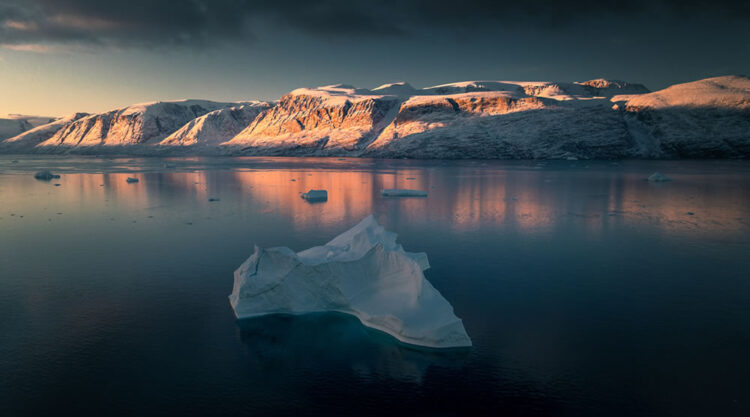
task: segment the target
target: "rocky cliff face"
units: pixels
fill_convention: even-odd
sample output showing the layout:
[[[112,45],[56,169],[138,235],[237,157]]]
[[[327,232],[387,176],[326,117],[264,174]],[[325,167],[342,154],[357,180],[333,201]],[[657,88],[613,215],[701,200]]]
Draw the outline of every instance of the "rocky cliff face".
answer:
[[[365,148],[375,137],[388,121],[388,116],[401,102],[396,96],[363,95],[350,88],[330,85],[319,90],[297,90],[283,97],[276,106],[262,113],[245,129],[224,145],[228,147],[240,149],[250,153],[276,154],[292,152],[297,153],[340,154],[359,151]]]
[[[593,96],[611,97],[615,95],[632,94],[646,94],[650,92],[643,84],[636,84],[618,80],[595,79],[584,82],[576,83],[582,86],[587,92]]]
[[[37,146],[42,148],[57,147],[68,149],[78,147],[113,146],[122,146],[152,144],[157,143],[192,120],[218,108],[229,107],[230,103],[221,103],[199,100],[184,100],[186,101],[145,103],[103,113],[86,116],[66,125],[45,141]]]

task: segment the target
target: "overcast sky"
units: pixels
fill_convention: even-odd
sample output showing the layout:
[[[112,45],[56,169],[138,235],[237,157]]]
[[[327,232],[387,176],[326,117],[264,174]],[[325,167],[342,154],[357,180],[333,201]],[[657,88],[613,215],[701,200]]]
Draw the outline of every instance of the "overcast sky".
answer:
[[[601,77],[644,83],[653,90],[675,83],[726,74],[750,74],[750,2],[708,1],[587,1],[382,0],[362,2],[339,0],[322,1],[186,0],[0,0],[0,115],[7,113],[62,115],[78,111],[97,112],[144,101],[192,98],[220,100],[275,99],[294,88],[343,82],[363,87],[374,87],[387,82],[407,81],[416,87],[474,79],[579,81]]]

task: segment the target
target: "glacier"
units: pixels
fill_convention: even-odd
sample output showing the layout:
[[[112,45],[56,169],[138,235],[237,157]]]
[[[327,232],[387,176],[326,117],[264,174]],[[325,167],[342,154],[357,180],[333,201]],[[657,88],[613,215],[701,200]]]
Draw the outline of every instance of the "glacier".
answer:
[[[317,246],[297,253],[286,247],[264,249],[256,246],[255,251],[234,273],[234,285],[229,300],[237,318],[241,319],[273,314],[300,314],[324,312],[338,312],[354,316],[365,326],[387,333],[403,343],[430,348],[450,348],[471,346],[471,341],[460,318],[456,316],[451,305],[424,277],[423,271],[430,267],[426,254],[406,252],[396,241],[398,235],[385,229],[370,215],[355,226],[322,246]]]

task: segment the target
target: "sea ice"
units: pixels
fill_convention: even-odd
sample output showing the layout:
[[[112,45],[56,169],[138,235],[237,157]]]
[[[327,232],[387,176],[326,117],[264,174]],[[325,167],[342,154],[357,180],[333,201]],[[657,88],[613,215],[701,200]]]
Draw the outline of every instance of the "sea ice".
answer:
[[[371,215],[355,226],[324,245],[315,247],[296,253],[286,247],[265,249],[256,247],[254,253],[234,272],[234,286],[229,301],[239,319],[271,314],[299,314],[319,312],[339,312],[355,316],[366,326],[385,332],[405,343],[427,347],[442,348],[472,346],[461,320],[456,316],[450,303],[425,279],[423,272],[429,265],[426,254],[405,252],[401,245],[396,242],[397,234],[385,230]]]
[[[420,190],[404,189],[384,189],[381,193],[382,196],[389,197],[427,197],[428,193],[425,191]]]
[[[60,178],[60,175],[54,174],[49,171],[44,170],[46,171],[41,171],[34,174],[35,179],[49,181],[52,179],[55,179]]]
[[[304,193],[300,196],[304,199],[311,202],[318,202],[327,201],[328,196],[327,194],[327,190],[310,190],[306,193]]]
[[[665,175],[659,172],[655,172],[650,176],[648,177],[648,181],[651,182],[665,182],[670,181],[672,180]]]

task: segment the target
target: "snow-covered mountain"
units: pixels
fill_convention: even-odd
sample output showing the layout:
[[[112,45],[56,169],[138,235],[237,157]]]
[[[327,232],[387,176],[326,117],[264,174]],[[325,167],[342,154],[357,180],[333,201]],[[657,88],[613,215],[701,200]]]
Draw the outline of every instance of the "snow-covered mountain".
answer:
[[[271,109],[262,113],[245,129],[229,141],[224,146],[251,153],[276,154],[345,154],[351,152],[362,152],[395,115],[401,100],[398,96],[376,94],[369,90],[359,89],[345,85],[333,85],[311,89],[304,88],[295,90],[281,98],[280,102]]]
[[[15,142],[32,144],[28,151],[102,152],[108,149],[119,153],[150,154],[294,155],[319,155],[425,158],[659,158],[702,157],[740,158],[750,156],[750,77],[726,76],[677,85],[651,93],[642,85],[603,79],[572,83],[500,81],[467,81],[417,89],[403,82],[367,89],[340,84],[314,88],[300,88],[284,96],[277,102],[219,103],[195,100],[141,104],[109,112],[56,122],[29,134],[7,139],[0,151],[7,152],[7,144]]]
[[[750,78],[739,76],[724,76],[675,85],[660,91],[643,95],[624,97],[624,118],[630,127],[629,131],[635,142],[647,144],[650,152],[642,156],[666,158],[750,157]],[[619,100],[615,96],[612,101]]]
[[[214,110],[231,106],[234,103],[222,103],[204,100],[184,100],[176,101],[142,103],[104,113],[88,115],[65,125],[45,141],[35,147],[44,149],[57,148],[61,150],[70,150],[75,148],[108,147],[123,147],[148,144],[156,144],[192,120]]]
[[[611,109],[610,97],[620,93],[647,93],[647,89],[640,85],[602,80],[594,80],[584,83],[522,82],[504,81],[471,81],[440,85],[417,90],[405,83],[389,84],[370,90],[344,85],[325,86],[313,89],[298,89],[283,97],[277,106],[261,115],[245,130],[222,145],[242,154],[309,155],[344,155],[384,157],[444,158],[563,158],[578,155],[580,149],[596,146],[599,157],[617,157],[626,151],[625,132],[621,115]]]
[[[195,146],[206,147],[215,147],[233,137],[247,127],[261,112],[270,108],[274,103],[255,101],[241,104],[237,106],[223,108],[212,111],[192,120],[164,139],[158,144],[165,147],[174,146],[191,147]]]
[[[34,147],[47,140],[64,127],[83,117],[88,116],[86,113],[77,113],[72,115],[54,120],[46,124],[43,124],[25,131],[4,141],[0,142],[0,151],[17,152],[26,152],[34,149]]]
[[[41,116],[35,116],[16,114],[10,114],[5,117],[0,118],[0,141],[17,135],[32,129],[41,125],[53,122],[56,118]]]
[[[17,135],[26,131],[34,127],[25,120],[21,119],[4,118],[0,118],[0,140],[6,139]]]

